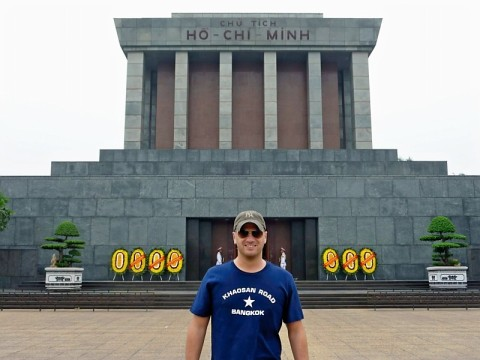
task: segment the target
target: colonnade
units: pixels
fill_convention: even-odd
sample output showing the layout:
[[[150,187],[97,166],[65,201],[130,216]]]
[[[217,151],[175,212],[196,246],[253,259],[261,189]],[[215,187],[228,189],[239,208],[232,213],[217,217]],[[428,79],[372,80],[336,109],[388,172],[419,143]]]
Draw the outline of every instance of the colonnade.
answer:
[[[344,136],[343,147],[354,149],[372,149],[372,141],[370,101],[368,52],[350,52],[351,60],[347,79],[344,79],[344,91],[346,95],[342,100]],[[151,142],[145,140],[149,137],[149,122],[147,117],[151,115],[149,110],[150,100],[146,86],[150,80],[149,72],[146,65],[146,53],[139,51],[128,52],[125,125],[125,134],[124,145],[125,149],[138,149],[151,147]],[[310,51],[307,55],[308,136],[308,149],[324,149],[324,125],[322,97],[322,53],[318,51]],[[173,144],[174,149],[188,149],[188,97],[189,51],[176,51],[175,56],[174,121]],[[263,55],[264,97],[264,149],[278,149],[277,102],[277,51],[265,51]],[[232,149],[232,51],[219,51],[219,136],[218,143],[220,149]]]

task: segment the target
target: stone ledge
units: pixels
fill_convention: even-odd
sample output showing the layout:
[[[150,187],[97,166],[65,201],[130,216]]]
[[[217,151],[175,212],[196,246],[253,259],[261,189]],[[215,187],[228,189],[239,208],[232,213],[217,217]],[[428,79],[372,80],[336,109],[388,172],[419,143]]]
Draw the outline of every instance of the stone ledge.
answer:
[[[294,176],[317,175],[340,175],[361,176],[384,175],[400,175],[404,176],[421,175],[447,175],[447,162],[424,162],[374,161],[279,161],[273,160],[269,161],[178,161],[131,161],[99,162],[52,162],[52,176],[92,176],[105,175],[142,176],[146,175],[191,176],[200,175],[204,176],[227,175],[290,175]]]

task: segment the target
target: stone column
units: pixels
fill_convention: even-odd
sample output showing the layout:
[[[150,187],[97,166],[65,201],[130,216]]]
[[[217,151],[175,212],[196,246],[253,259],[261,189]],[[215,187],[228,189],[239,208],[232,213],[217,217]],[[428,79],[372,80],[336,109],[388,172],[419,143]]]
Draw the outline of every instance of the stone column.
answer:
[[[321,59],[321,54],[318,52],[308,52],[308,112],[309,134],[309,149],[323,149],[323,125],[322,102]]]
[[[355,149],[372,149],[371,111],[370,106],[369,75],[368,60],[368,52],[353,52],[352,55],[351,71],[352,79],[352,105],[353,127],[353,132],[355,139]]]
[[[276,56],[276,52],[265,52],[264,55],[264,127],[265,131],[264,148],[267,149],[278,149],[278,134],[277,111],[277,75]]]
[[[173,145],[175,149],[186,149],[187,147],[188,131],[187,127],[188,103],[188,52],[176,52],[175,59],[175,81],[174,104],[174,138]]]
[[[232,149],[232,52],[220,52],[219,87],[219,149]]]
[[[125,121],[124,144],[124,149],[140,149],[141,147],[143,115],[143,106],[144,94],[143,90],[144,86],[144,52],[129,52],[127,55],[127,73],[126,96]]]
[[[348,68],[343,71],[342,79],[341,83],[343,87],[343,93],[341,99],[343,105],[341,107],[343,114],[341,114],[341,120],[343,115],[344,127],[344,143],[346,149],[355,149],[355,137],[354,132],[353,117],[352,113],[353,109],[352,102],[353,93],[352,88],[352,81],[351,70],[352,69]]]

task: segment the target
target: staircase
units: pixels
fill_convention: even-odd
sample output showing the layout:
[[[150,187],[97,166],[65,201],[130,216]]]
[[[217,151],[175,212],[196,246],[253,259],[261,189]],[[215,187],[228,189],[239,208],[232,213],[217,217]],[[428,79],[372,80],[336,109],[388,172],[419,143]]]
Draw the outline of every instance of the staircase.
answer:
[[[84,282],[81,290],[71,291],[46,291],[44,282],[25,282],[16,290],[4,290],[0,292],[0,309],[93,309],[167,309],[189,309],[199,285],[197,281],[95,281],[93,282]],[[298,281],[297,285],[303,309],[388,308],[480,308],[480,281],[469,282],[467,290],[430,290],[427,281]]]

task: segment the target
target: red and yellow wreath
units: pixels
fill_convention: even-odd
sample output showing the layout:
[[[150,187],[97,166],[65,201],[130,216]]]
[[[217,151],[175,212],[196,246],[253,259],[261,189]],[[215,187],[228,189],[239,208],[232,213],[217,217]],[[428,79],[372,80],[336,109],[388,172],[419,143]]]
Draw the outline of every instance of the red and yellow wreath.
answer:
[[[358,255],[353,248],[348,248],[343,251],[342,256],[342,269],[347,275],[351,275],[355,274],[358,270],[359,265],[358,256]]]
[[[114,272],[119,275],[122,275],[127,271],[129,263],[129,259],[128,252],[127,250],[123,248],[119,248],[112,253],[111,260],[111,267]]]
[[[167,267],[167,271],[172,274],[176,274],[180,272],[182,270],[183,266],[184,259],[183,255],[179,249],[171,248],[173,249],[170,249],[167,255],[166,265]]]
[[[373,274],[376,270],[377,266],[377,258],[376,253],[372,250],[368,248],[362,248],[359,253],[360,263],[360,267],[363,273],[367,275],[369,275]]]
[[[140,275],[144,273],[146,269],[146,256],[144,250],[141,248],[137,248],[132,251],[130,258],[130,262],[129,267],[130,271],[134,273],[134,275]]]
[[[323,251],[322,256],[322,262],[325,272],[332,274],[336,274],[339,271],[340,267],[340,260],[338,254],[336,250],[332,248],[327,248]]]
[[[153,275],[160,275],[164,273],[165,269],[166,260],[165,253],[163,249],[155,248],[150,252],[148,260],[148,268],[149,272]]]

